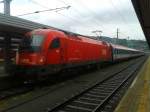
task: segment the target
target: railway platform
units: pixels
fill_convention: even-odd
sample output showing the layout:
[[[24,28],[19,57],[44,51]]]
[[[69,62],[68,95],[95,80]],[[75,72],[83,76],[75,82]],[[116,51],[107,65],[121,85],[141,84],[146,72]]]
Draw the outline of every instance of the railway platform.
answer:
[[[115,111],[116,112],[150,112],[150,57],[149,57],[141,69],[139,73],[129,88],[127,92],[122,99],[119,104]]]

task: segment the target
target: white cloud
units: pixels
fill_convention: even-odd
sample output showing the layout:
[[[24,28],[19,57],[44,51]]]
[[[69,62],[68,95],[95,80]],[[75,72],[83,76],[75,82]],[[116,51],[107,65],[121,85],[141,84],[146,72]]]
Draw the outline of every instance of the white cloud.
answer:
[[[103,35],[114,37],[116,34],[116,29],[119,28],[121,33],[120,34],[120,38],[125,38],[129,35],[131,39],[144,39],[144,35],[143,34],[137,18],[130,0],[43,0],[13,0],[11,4],[11,11],[12,15],[18,15],[36,11],[50,8],[49,9],[71,5],[71,8],[68,10],[63,10],[57,13],[55,12],[45,12],[37,14],[22,16],[22,18],[41,23],[71,31],[87,35],[93,35],[90,31],[97,30],[101,30],[103,31]],[[0,12],[3,12],[3,6],[4,5],[0,4]]]

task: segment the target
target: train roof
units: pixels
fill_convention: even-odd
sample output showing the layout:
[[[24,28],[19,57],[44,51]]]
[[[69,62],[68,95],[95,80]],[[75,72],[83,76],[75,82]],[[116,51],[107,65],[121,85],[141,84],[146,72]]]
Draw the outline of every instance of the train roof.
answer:
[[[38,31],[39,30],[47,32],[52,31],[56,31],[60,33],[62,32],[63,33],[66,35],[70,35],[78,38],[82,40],[82,41],[86,41],[90,40],[92,42],[97,43],[98,41],[107,44],[105,45],[110,45],[110,43],[112,47],[118,49],[128,50],[133,51],[141,51],[139,50],[135,50],[137,49],[130,48],[120,45],[114,44],[101,40],[99,40],[91,36],[82,35],[70,32],[67,32],[63,30],[59,30],[51,28],[44,28],[42,29],[37,29],[34,31]]]
[[[91,36],[80,35],[78,34],[70,33],[59,30],[48,28],[49,29],[45,28],[47,29],[37,29],[32,31],[32,32],[36,32],[41,33],[42,31],[44,35],[45,34],[51,32],[55,33],[56,32],[62,35],[67,35],[68,37],[83,41],[83,42],[87,42],[92,43],[90,42],[97,44],[99,43],[100,44],[106,43],[104,44],[108,45],[108,43],[101,40],[99,40]]]
[[[140,51],[138,50],[124,46],[119,45],[115,44],[111,44],[113,48],[125,50],[136,51]]]
[[[40,31],[41,29],[42,33],[44,30],[44,32],[48,32],[52,31],[55,32],[59,32],[60,34],[60,32],[65,34],[66,35],[70,35],[75,37],[75,36],[80,38],[81,37],[88,38],[99,41],[103,41],[101,40],[99,40],[93,36],[84,35],[76,33],[70,32],[63,30],[51,28],[41,28],[33,30],[34,31]],[[31,32],[32,32],[32,31],[31,31]]]

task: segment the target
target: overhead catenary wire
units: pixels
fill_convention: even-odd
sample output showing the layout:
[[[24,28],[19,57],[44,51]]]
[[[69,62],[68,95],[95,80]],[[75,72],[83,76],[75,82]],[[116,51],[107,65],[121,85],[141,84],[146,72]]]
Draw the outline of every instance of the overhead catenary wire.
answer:
[[[102,18],[97,17],[97,13],[94,12],[96,11],[94,11],[88,7],[81,1],[79,2],[78,0],[78,4],[83,7],[87,10],[88,10],[88,12],[96,18],[100,19],[98,20],[93,19],[92,22],[98,26],[99,28],[99,26],[103,28],[101,29],[96,29],[99,30],[103,30],[103,32],[107,32],[106,31],[108,32],[108,30],[111,31],[108,26],[106,29],[105,26],[103,23],[103,22]],[[62,0],[57,0],[60,1],[64,1]],[[79,12],[78,10],[77,12]],[[76,10],[77,10],[77,9],[76,8]],[[109,22],[109,21],[108,20],[108,22]]]
[[[63,14],[58,12],[59,11],[55,11],[55,13],[56,13],[66,18],[67,18],[67,19],[79,24],[82,24],[81,21],[77,20],[79,19],[74,19],[74,18],[68,15],[67,16]],[[33,3],[46,9],[48,9],[48,7],[37,2],[33,0],[31,0],[32,2]],[[64,4],[67,6],[71,6],[72,8],[72,6],[68,4]]]
[[[72,9],[76,10],[73,12],[75,12],[81,17],[83,17],[83,15],[79,10],[74,7],[73,6],[71,3]],[[92,22],[93,24],[92,25],[96,24],[96,25],[100,26],[104,29],[105,29],[102,25],[98,25],[100,24],[96,22],[98,21],[93,20]],[[56,0],[66,5],[67,5],[69,4],[65,2],[67,1],[60,0]],[[86,25],[92,28],[94,26],[92,26],[88,24],[87,23],[86,21],[82,21],[85,23],[86,22]],[[91,34],[91,30],[95,30],[96,29],[92,29],[89,31]]]
[[[126,19],[122,13],[120,11],[118,7],[116,7],[116,6],[112,0],[109,0],[111,5],[112,5],[112,6],[117,14],[119,15],[122,22],[125,26],[129,25],[129,24],[126,20]],[[128,27],[128,29],[132,30],[132,27]],[[120,2],[122,1],[117,1]]]
[[[56,0],[58,1],[64,4],[64,5],[68,5],[69,4],[62,0]],[[80,15],[81,14],[79,10],[78,12],[78,8],[77,10],[76,8],[72,6],[73,9]]]
[[[67,7],[62,7],[50,9],[42,10],[29,13],[21,14],[16,16],[23,16],[32,14],[44,12],[53,11],[57,11],[64,10],[64,9],[68,10],[71,6],[65,6]]]
[[[92,26],[88,24],[87,23],[88,22],[85,21],[82,22],[81,20],[80,22],[78,18],[71,17],[70,15],[65,15],[61,13],[55,12],[58,14],[68,19],[69,20],[71,20],[75,22],[80,24],[84,24],[84,26],[86,25],[87,26],[92,28],[93,26]],[[103,29],[100,29],[101,30],[103,30],[103,32],[106,32],[104,30],[105,29],[107,32],[108,30],[108,28],[105,28],[104,27],[104,25],[100,25],[104,23],[101,23],[101,24],[96,20],[92,20],[93,25],[95,24],[98,25],[98,26],[103,28]],[[82,17],[83,17],[83,13],[82,15],[81,13],[82,12],[78,11],[79,10],[74,7],[73,6],[71,3],[71,10],[72,9],[76,10],[73,12],[75,12]],[[67,6],[68,5],[70,5],[70,3],[67,2],[62,0],[57,0],[57,1],[62,3]],[[47,8],[47,7],[41,4],[36,2],[33,0],[31,0],[33,3],[42,7]],[[89,31],[91,32],[91,30],[100,30],[99,29],[92,29]],[[95,16],[96,15],[94,11],[94,15],[92,12],[91,14]],[[88,8],[87,6],[86,9]],[[86,22],[86,24],[83,23],[85,23]]]
[[[60,13],[57,11],[55,11],[56,13],[68,19],[69,20],[70,20],[76,23],[81,25],[82,24],[84,23],[78,20],[80,19],[78,19],[68,15],[63,15],[65,14]],[[41,7],[42,7],[46,9],[49,7],[43,5],[39,3],[34,1],[35,0],[31,0],[32,2],[33,3],[40,6]],[[70,7],[73,8],[72,5],[66,3],[62,1],[61,1],[64,5],[68,6],[72,6]],[[85,25],[89,27],[92,27],[88,24],[84,24],[83,26],[85,26]],[[58,1],[59,1],[60,0],[58,0]]]
[[[118,14],[121,18],[125,25],[126,24],[127,24],[126,20],[125,19],[121,13],[120,12],[118,8],[117,8],[112,0],[109,0],[111,4]]]
[[[81,5],[87,9],[85,10],[87,10],[93,15],[96,17],[95,15],[96,15],[93,11],[86,6],[82,1],[80,1],[80,5]],[[105,29],[103,23],[101,23],[96,20],[93,21],[93,22],[98,25],[102,27],[104,29]],[[61,0],[61,1],[62,1],[63,0]],[[79,2],[79,1],[78,0],[78,2]]]
[[[66,16],[62,14],[57,11],[55,11],[56,13],[68,19],[70,18],[71,20],[75,22],[79,22],[79,21],[69,16]],[[33,0],[31,0],[32,2],[33,3],[47,9],[48,7],[37,2]],[[66,6],[70,6],[71,5],[65,4]]]
[[[124,4],[121,0],[120,0],[117,2],[121,4],[119,5]],[[127,22],[129,26],[130,25],[126,20],[126,18],[122,15],[124,19],[126,22],[126,24]],[[132,4],[131,6],[133,7]],[[133,27],[128,27],[131,28]]]
[[[76,10],[73,12],[77,12],[75,13],[77,14],[81,17],[83,17],[83,16],[79,10],[72,6],[72,4],[70,4],[72,7],[72,9]],[[70,3],[66,3],[66,1],[60,0],[56,0],[59,2],[63,3],[64,5],[68,5]],[[92,27],[92,26],[86,23],[86,26]],[[98,24],[94,21],[93,22],[94,24]],[[85,23],[87,21],[82,21]],[[82,22],[79,23],[84,24]],[[78,19],[77,18],[77,20],[78,20]]]
[[[55,10],[57,11],[53,11],[67,19],[77,23],[78,24],[82,24],[83,26],[87,25],[85,26],[89,26],[89,30],[91,28],[93,28],[92,30],[103,30],[104,32],[107,31],[108,33],[109,27],[106,27],[103,22],[103,18],[102,17],[97,20],[93,19],[95,20],[92,20],[92,23],[93,25],[91,26],[88,21],[83,21],[78,19],[78,17],[74,16],[73,17],[71,13],[71,15],[67,13],[66,15],[66,13],[64,14],[60,12],[57,12],[60,10]],[[97,17],[97,13],[88,7],[81,1],[79,1],[80,3],[78,4],[85,8],[86,11],[87,9],[89,14],[90,12],[96,19]],[[118,8],[116,10],[115,7],[116,7],[114,4],[113,8],[114,6],[115,11],[117,10],[117,14],[122,18],[120,18],[124,24],[128,24],[127,23],[125,19],[121,13]],[[79,11],[79,9],[71,5],[71,9],[74,9],[74,12],[78,14],[79,16],[83,17],[83,15],[81,11]],[[38,5],[47,9],[48,7],[41,4],[41,3],[34,1],[36,0],[31,0],[34,4]],[[66,3],[66,0],[65,1],[63,0],[56,0],[62,3],[67,6],[70,5],[70,2],[68,3],[68,0]],[[96,25],[98,26],[96,27],[101,29],[93,29],[95,28],[92,26],[96,24]],[[71,2],[71,3],[75,3],[73,2]],[[101,26],[102,28],[102,29],[100,28]]]

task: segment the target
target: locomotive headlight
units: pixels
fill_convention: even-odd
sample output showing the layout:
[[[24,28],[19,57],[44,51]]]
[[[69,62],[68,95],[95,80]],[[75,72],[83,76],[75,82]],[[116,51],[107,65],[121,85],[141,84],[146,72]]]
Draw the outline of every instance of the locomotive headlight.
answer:
[[[41,58],[40,61],[40,63],[43,63],[44,62],[44,58]]]
[[[44,63],[44,57],[42,57],[44,56],[40,57],[39,62],[40,64]]]

